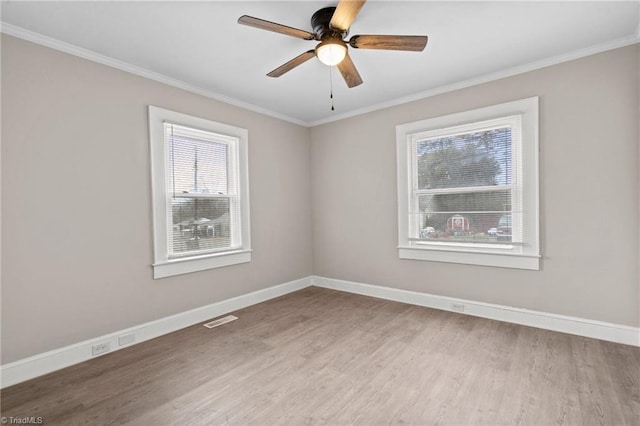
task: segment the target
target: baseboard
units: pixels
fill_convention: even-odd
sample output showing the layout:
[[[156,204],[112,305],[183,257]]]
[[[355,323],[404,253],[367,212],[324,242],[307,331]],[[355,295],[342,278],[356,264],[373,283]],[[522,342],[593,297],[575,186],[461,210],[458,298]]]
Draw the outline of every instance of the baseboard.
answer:
[[[109,342],[111,349],[108,353],[167,334],[204,321],[314,285],[320,287],[332,289],[415,305],[457,312],[475,316],[545,329],[640,347],[640,328],[604,322],[492,304],[347,281],[315,276],[299,279],[153,321],[50,351],[0,366],[0,389],[94,358],[91,347],[98,343]],[[136,340],[132,343],[118,346],[118,336],[134,334]],[[453,304],[464,305],[464,313],[452,308]]]
[[[108,353],[170,333],[215,317],[311,286],[311,277],[306,277],[208,305],[181,313],[74,344],[40,354],[0,366],[0,389],[97,357],[92,355],[92,346],[98,343],[109,343],[111,348]],[[118,336],[134,334],[135,341],[129,344],[118,346]]]
[[[640,346],[640,328],[574,317],[493,304],[441,296],[405,290],[315,276],[310,279],[314,286],[337,290],[389,300],[415,305],[461,313],[491,319],[555,331],[587,337],[635,346]],[[454,309],[453,305],[462,306],[464,310]]]

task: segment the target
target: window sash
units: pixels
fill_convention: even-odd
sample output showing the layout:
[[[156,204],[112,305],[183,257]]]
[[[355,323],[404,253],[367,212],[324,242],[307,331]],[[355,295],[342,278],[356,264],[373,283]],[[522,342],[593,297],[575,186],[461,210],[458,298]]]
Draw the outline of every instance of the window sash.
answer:
[[[165,121],[164,123],[165,148],[168,154],[173,149],[176,138],[187,139],[197,143],[209,143],[227,146],[225,166],[226,194],[212,193],[203,193],[194,191],[184,192],[176,192],[174,181],[176,163],[174,158],[170,155],[166,155],[167,186],[166,209],[167,225],[167,256],[168,260],[224,252],[241,248],[242,237],[241,232],[241,220],[238,174],[236,163],[238,138],[218,134],[213,132]],[[193,224],[184,226],[188,228],[193,227],[190,240],[186,244],[188,248],[176,252],[176,245],[185,245],[184,238],[176,237],[175,231],[173,203],[174,199],[193,200],[210,200],[223,199],[229,201],[229,212],[222,215],[228,214],[229,240],[226,244],[223,240],[219,246],[211,247],[211,244],[204,244],[204,248],[200,248],[201,231],[205,230],[205,238],[208,238],[208,232],[209,226],[214,226],[214,234],[210,238],[215,239],[215,219],[211,221],[214,225],[202,224],[197,224],[198,217],[194,217]],[[182,224],[179,231],[183,231]]]
[[[472,247],[498,249],[502,248],[515,249],[523,245],[522,198],[522,191],[520,177],[517,171],[520,166],[521,158],[521,129],[522,117],[518,114],[503,117],[424,131],[419,131],[407,134],[407,143],[410,150],[410,180],[409,184],[411,191],[409,199],[407,239],[410,246]],[[478,132],[486,132],[507,127],[511,130],[511,175],[508,184],[423,189],[419,189],[418,166],[419,157],[418,150],[418,144],[431,140],[458,136]],[[497,213],[509,214],[512,219],[512,225],[511,242],[503,243],[484,241],[475,241],[471,239],[456,241],[430,241],[420,237],[422,215],[427,213],[461,215],[477,214],[482,212],[470,210],[460,210],[449,212],[440,211],[436,212],[422,212],[419,208],[419,198],[423,195],[440,195],[496,192],[510,190],[511,197],[509,210],[491,211]]]
[[[212,234],[210,238],[215,239],[216,226],[225,226],[224,221],[218,222],[214,219],[209,222],[199,223],[194,219],[194,223],[182,225],[173,223],[173,199],[167,196],[167,253],[168,259],[177,259],[208,254],[225,252],[242,248],[241,222],[240,207],[240,197],[236,196],[222,195],[213,195],[204,197],[199,195],[191,197],[182,195],[184,196],[174,197],[184,200],[227,200],[229,204],[229,212],[221,215],[218,219],[226,214],[228,215],[228,224],[229,232],[228,243],[223,245],[212,242],[208,244],[204,243],[204,248],[200,248],[200,244],[198,241],[197,248],[179,251],[175,249],[176,245],[185,245],[184,238],[180,237],[176,238],[175,229],[177,226],[181,232],[186,231],[190,231],[190,239],[196,238],[197,239],[202,238],[200,234],[204,232],[208,238],[210,230]],[[196,247],[195,241],[191,247]]]
[[[478,186],[464,187],[441,188],[433,189],[414,189],[412,194],[419,195],[428,195],[447,194],[468,193],[479,192],[477,193],[495,191],[495,192],[507,190],[512,190],[516,188],[516,185],[512,184],[505,185]]]
[[[181,194],[188,195],[221,195],[225,194],[232,195],[237,195],[239,186],[237,164],[237,154],[239,138],[200,129],[196,127],[182,125],[169,121],[163,122],[165,148],[166,152],[167,190],[175,197]],[[224,181],[226,184],[224,189],[218,187],[218,192],[210,192],[210,193],[188,190],[188,192],[176,191],[176,184],[178,180],[175,173],[176,165],[176,156],[174,154],[176,139],[182,142],[188,141],[197,144],[208,145],[206,144],[226,146],[226,155],[224,167]]]
[[[189,193],[179,193],[173,194],[171,191],[167,194],[173,198],[206,199],[229,198],[237,198],[238,196],[234,194],[211,194]]]

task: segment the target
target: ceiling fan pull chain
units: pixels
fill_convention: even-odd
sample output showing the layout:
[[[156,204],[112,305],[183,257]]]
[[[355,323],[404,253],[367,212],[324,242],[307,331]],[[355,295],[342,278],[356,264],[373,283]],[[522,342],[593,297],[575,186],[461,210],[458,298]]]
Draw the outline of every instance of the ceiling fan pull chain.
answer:
[[[333,88],[332,75],[332,71],[333,67],[330,66],[329,68],[330,80],[330,91],[331,107],[331,111],[335,111],[333,99]]]

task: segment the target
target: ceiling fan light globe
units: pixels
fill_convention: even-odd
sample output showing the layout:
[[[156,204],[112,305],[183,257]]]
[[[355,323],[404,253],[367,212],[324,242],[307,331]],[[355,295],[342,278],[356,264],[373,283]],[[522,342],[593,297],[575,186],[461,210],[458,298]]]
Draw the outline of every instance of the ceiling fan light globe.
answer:
[[[324,64],[329,66],[333,66],[339,64],[345,57],[347,52],[347,48],[344,43],[330,42],[326,42],[320,43],[316,49],[316,55],[320,61]]]

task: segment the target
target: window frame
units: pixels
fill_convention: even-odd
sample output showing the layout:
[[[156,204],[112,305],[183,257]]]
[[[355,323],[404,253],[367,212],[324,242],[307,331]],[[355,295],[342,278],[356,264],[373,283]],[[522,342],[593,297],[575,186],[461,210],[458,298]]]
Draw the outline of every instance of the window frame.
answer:
[[[151,164],[152,199],[154,250],[153,275],[155,279],[243,263],[251,261],[248,165],[248,130],[150,105],[148,105]],[[169,154],[165,141],[164,126],[165,122],[218,134],[228,144],[234,144],[235,158],[230,158],[228,167],[233,169],[230,174],[235,175],[240,207],[240,245],[226,250],[175,257],[169,257],[169,211],[171,204],[172,191],[168,186],[170,169],[169,162]]]
[[[540,257],[539,246],[539,228],[538,97],[529,98],[403,124],[396,126],[397,185],[398,204],[398,252],[401,259],[423,260],[511,268],[538,270]],[[416,232],[416,223],[412,223],[409,214],[415,202],[413,183],[416,171],[414,165],[416,140],[424,137],[445,136],[461,131],[481,129],[483,124],[493,121],[497,123],[513,120],[514,117],[520,117],[512,122],[520,121],[519,137],[514,138],[512,145],[512,152],[514,163],[513,173],[517,176],[517,182],[512,182],[514,190],[521,191],[523,244],[506,243],[493,245],[478,243],[442,242],[416,241],[411,234]]]

